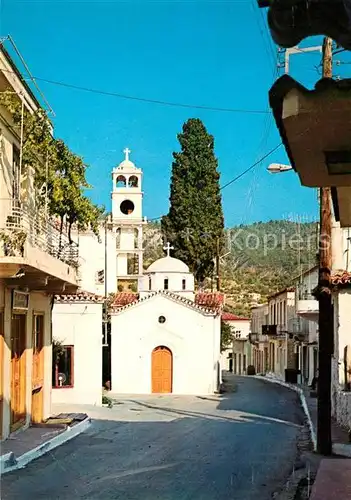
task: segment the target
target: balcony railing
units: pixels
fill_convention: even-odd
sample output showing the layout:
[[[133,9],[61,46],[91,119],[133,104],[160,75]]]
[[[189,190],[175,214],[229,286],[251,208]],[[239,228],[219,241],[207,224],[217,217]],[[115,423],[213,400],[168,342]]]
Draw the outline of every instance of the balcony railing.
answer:
[[[18,200],[10,199],[0,199],[0,255],[7,256],[24,256],[24,251],[26,244],[39,249],[68,264],[78,267],[78,245],[75,243],[70,243],[67,235],[60,232],[58,224],[48,218],[41,212]]]

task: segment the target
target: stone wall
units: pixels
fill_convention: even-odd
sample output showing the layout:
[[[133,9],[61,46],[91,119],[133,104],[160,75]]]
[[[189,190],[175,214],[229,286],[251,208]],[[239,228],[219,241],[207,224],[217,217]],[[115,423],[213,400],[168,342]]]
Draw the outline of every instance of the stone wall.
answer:
[[[337,391],[334,395],[334,416],[339,424],[346,429],[351,430],[351,392]]]

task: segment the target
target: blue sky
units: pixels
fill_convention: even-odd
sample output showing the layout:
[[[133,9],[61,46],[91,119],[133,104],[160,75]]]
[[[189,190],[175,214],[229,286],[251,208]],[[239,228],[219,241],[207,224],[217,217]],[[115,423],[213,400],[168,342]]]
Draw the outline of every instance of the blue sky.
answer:
[[[274,79],[274,48],[265,25],[264,12],[257,10],[255,0],[199,1],[132,1],[0,0],[0,35],[11,34],[35,76],[101,90],[164,101],[247,110],[266,110],[268,105],[268,90]],[[221,184],[225,184],[280,142],[272,117],[266,114],[221,112],[165,106],[89,93],[40,82],[40,86],[55,112],[55,135],[65,140],[73,151],[81,155],[89,165],[88,180],[94,187],[90,195],[95,202],[110,206],[111,169],[123,159],[122,150],[127,146],[132,150],[131,158],[144,172],[144,213],[149,219],[167,213],[172,152],[178,149],[177,135],[184,121],[191,117],[200,117],[215,140],[215,148],[221,174]],[[301,186],[295,173],[273,175],[266,172],[267,160],[222,192],[226,226],[256,221],[299,216],[311,221],[317,214],[316,192]],[[310,87],[320,76],[314,66],[319,64],[320,54],[295,56],[291,57],[291,74]],[[271,162],[287,162],[283,147],[270,158]],[[345,71],[349,66],[342,66],[337,71]]]

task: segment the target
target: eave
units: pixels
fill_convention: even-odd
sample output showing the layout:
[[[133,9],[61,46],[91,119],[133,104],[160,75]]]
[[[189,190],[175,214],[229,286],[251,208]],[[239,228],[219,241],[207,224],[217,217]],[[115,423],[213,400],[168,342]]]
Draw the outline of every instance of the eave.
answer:
[[[275,120],[292,166],[299,176],[302,185],[310,187],[325,187],[329,186],[342,187],[351,186],[351,173],[333,175],[329,172],[325,155],[329,152],[347,152],[351,150],[350,144],[351,128],[351,78],[337,82],[331,79],[323,79],[318,82],[313,90],[309,90],[290,77],[285,75],[277,80],[270,90],[269,99]]]

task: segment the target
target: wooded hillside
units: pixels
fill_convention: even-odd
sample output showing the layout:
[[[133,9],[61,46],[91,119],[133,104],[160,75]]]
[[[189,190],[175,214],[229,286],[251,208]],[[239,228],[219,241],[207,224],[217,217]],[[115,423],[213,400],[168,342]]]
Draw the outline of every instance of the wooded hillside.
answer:
[[[226,230],[226,238],[225,247],[221,259],[221,281],[222,291],[226,293],[227,306],[237,314],[249,314],[250,305],[256,301],[264,301],[267,295],[294,283],[294,278],[304,271],[316,265],[317,241],[317,223],[306,223],[298,224],[284,220],[276,220],[267,222],[260,222],[248,225],[242,225]],[[144,245],[145,249],[144,260],[145,268],[158,258],[164,256],[160,224],[151,223],[146,228]],[[211,281],[207,279],[207,289],[211,289]]]

